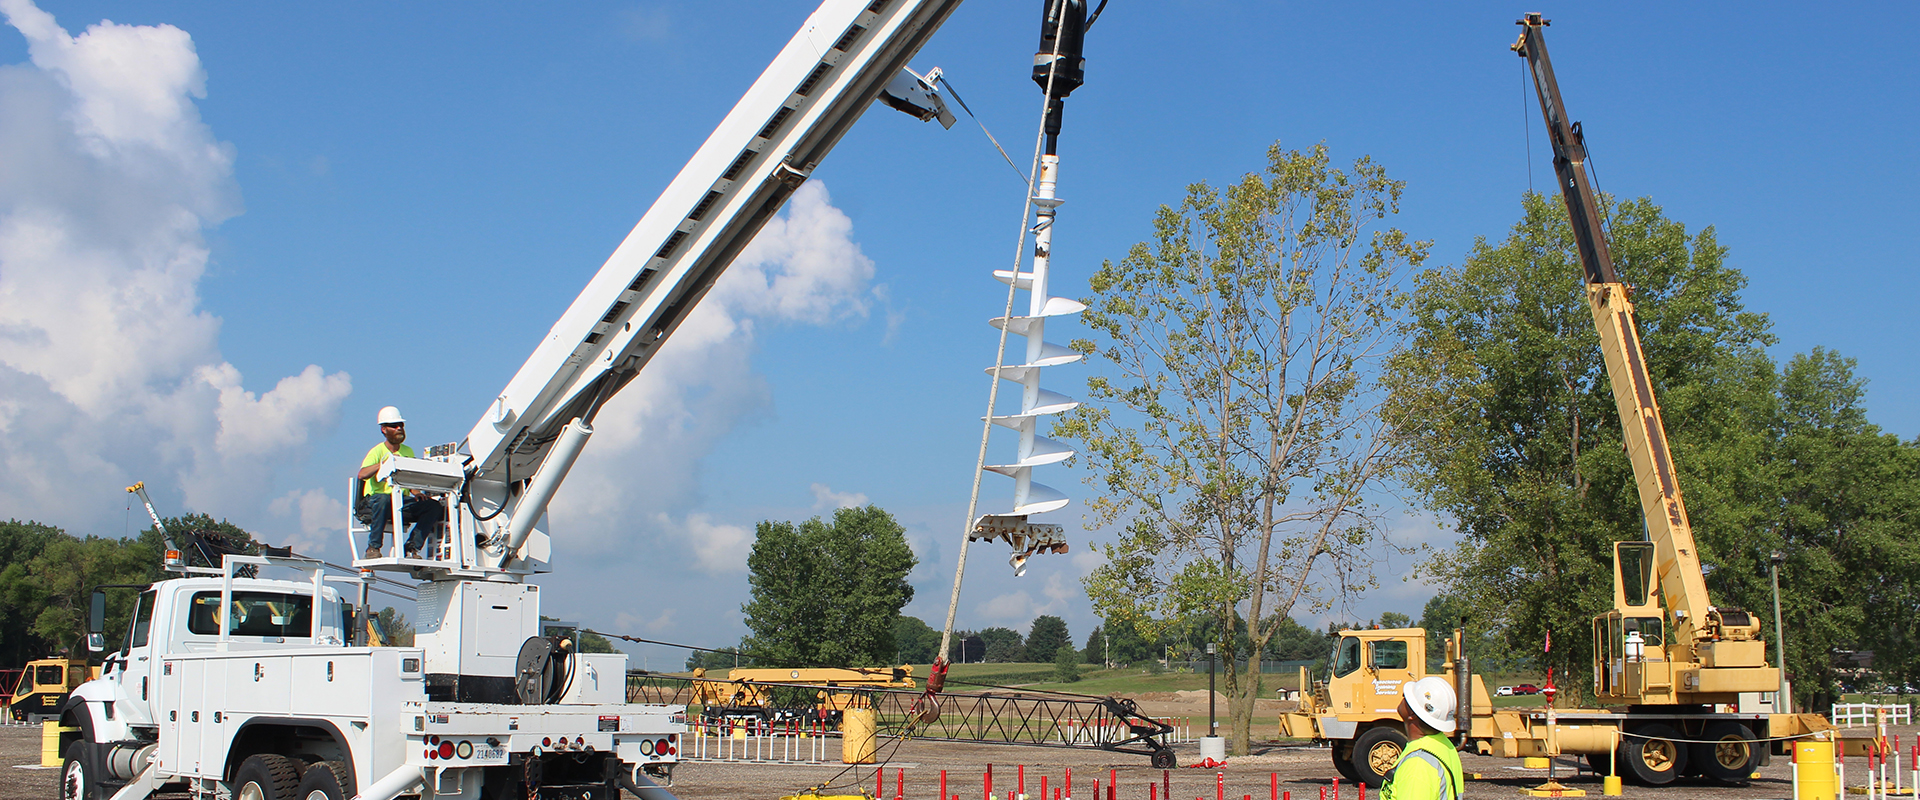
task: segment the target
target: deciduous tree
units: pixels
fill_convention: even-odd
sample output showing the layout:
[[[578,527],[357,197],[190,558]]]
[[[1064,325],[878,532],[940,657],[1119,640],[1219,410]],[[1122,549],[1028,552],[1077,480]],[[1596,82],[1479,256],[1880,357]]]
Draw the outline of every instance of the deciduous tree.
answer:
[[[1346,169],[1333,167],[1324,144],[1297,152],[1274,145],[1264,168],[1223,188],[1194,183],[1181,203],[1158,210],[1151,238],[1095,272],[1083,320],[1097,337],[1072,343],[1095,363],[1085,403],[1056,424],[1055,434],[1077,440],[1100,493],[1088,502],[1093,526],[1121,528],[1118,543],[1105,547],[1106,561],[1085,583],[1095,606],[1108,620],[1136,626],[1201,617],[1212,619],[1224,653],[1235,754],[1248,752],[1260,651],[1296,605],[1363,588],[1387,543],[1373,504],[1375,486],[1392,467],[1399,452],[1377,412],[1379,366],[1398,341],[1401,274],[1424,261],[1429,246],[1382,222],[1397,212],[1403,185],[1365,156]],[[1242,620],[1260,620],[1244,648],[1231,636]]]
[[[765,521],[756,526],[756,539],[748,559],[751,600],[743,606],[750,635],[742,644],[759,665],[785,667],[883,666],[895,658],[894,626],[900,610],[914,595],[906,577],[917,562],[897,521],[880,507],[838,509],[830,522],[816,517],[801,523]]]

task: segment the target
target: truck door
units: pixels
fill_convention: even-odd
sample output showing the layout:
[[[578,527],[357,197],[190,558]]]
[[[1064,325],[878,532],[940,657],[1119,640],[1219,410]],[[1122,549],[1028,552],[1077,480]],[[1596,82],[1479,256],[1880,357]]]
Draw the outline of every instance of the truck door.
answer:
[[[1362,641],[1356,637],[1344,636],[1340,640],[1336,648],[1328,694],[1340,705],[1332,710],[1336,713],[1352,713],[1355,709],[1355,703],[1360,688],[1359,671],[1362,666]]]
[[[1367,658],[1371,680],[1371,693],[1366,710],[1376,713],[1394,714],[1399,703],[1401,688],[1406,682],[1417,679],[1412,667],[1410,642],[1406,639],[1374,639],[1367,643]]]
[[[156,692],[154,684],[154,648],[150,642],[156,609],[157,592],[151,589],[140,594],[133,615],[127,640],[127,657],[121,686],[135,702],[127,712],[131,723],[157,722],[152,715],[152,698]]]

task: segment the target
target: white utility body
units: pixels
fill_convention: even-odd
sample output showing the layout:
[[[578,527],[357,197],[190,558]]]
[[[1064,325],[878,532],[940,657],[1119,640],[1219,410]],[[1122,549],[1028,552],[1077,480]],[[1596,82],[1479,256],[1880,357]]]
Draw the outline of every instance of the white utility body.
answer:
[[[635,376],[735,257],[876,99],[925,120],[953,121],[936,91],[905,66],[960,0],[828,0],[816,10],[677,176],[458,444],[429,448],[423,457],[387,459],[377,477],[445,509],[446,526],[430,532],[419,556],[400,552],[406,535],[396,503],[387,548],[375,558],[355,558],[359,577],[325,578],[319,561],[296,557],[225,555],[223,564],[186,567],[169,544],[169,570],[182,575],[144,587],[123,647],[109,657],[102,677],[77,688],[66,706],[62,797],[71,800],[139,800],[162,788],[220,800],[388,800],[401,794],[429,797],[616,800],[622,787],[646,797],[671,797],[648,777],[671,778],[685,707],[625,704],[626,656],[578,654],[564,637],[543,636],[535,574],[551,571],[546,507],[585,443],[600,405]],[[364,647],[366,593],[382,572],[417,581],[415,647]],[[302,582],[235,576],[244,568],[300,570]],[[359,555],[366,519],[349,520],[348,547]],[[335,587],[358,590],[357,610]],[[105,596],[96,593],[94,618],[102,617]]]

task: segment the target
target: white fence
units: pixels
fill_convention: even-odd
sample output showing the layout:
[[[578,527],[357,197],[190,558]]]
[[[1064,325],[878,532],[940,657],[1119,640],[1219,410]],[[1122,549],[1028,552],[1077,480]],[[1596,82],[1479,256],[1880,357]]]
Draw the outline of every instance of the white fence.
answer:
[[[817,723],[779,722],[740,719],[720,721],[693,721],[689,723],[688,741],[683,741],[680,752],[681,760],[688,761],[775,764],[815,764],[840,761],[841,747],[839,732]]]
[[[1854,704],[1835,704],[1832,708],[1830,719],[1834,725],[1844,727],[1866,726],[1876,724],[1879,711],[1884,709],[1886,713],[1886,721],[1891,724],[1912,725],[1912,704],[1887,705],[1856,703]]]

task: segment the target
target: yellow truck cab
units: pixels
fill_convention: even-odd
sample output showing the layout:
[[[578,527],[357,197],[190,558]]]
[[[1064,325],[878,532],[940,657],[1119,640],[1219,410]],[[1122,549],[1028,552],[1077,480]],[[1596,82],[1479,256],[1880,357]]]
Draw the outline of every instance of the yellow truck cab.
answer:
[[[1334,766],[1344,778],[1378,787],[1398,760],[1407,739],[1397,712],[1402,685],[1426,677],[1426,630],[1418,628],[1342,630],[1329,659],[1330,670],[1324,678],[1310,681],[1303,667],[1300,684],[1312,689],[1302,693],[1298,711],[1280,715],[1279,736],[1331,742]],[[1473,676],[1472,704],[1475,716],[1490,714],[1489,696],[1478,674]],[[1444,675],[1453,681],[1451,661]]]
[[[58,717],[72,690],[98,674],[98,668],[89,666],[84,659],[46,658],[32,661],[26,665],[10,698],[10,714],[15,721],[31,722]]]

